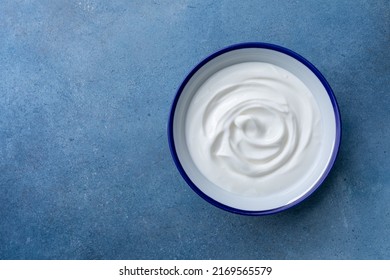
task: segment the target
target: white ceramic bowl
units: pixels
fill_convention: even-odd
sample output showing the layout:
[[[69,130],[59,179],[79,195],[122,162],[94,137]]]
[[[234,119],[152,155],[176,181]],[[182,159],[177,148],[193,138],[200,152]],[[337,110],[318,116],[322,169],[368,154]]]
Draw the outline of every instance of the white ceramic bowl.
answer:
[[[301,202],[315,191],[322,183],[332,168],[338,152],[341,138],[341,121],[338,106],[332,90],[322,74],[306,59],[294,52],[281,46],[265,43],[244,43],[230,46],[210,55],[197,65],[187,76],[179,88],[172,105],[168,126],[168,136],[171,153],[174,161],[183,178],[196,193],[212,204],[225,210],[240,214],[255,215],[273,214],[287,209]],[[291,187],[293,191],[278,194],[270,196],[259,196],[253,197],[243,196],[224,190],[211,182],[198,170],[191,157],[186,142],[185,130],[186,120],[186,114],[192,99],[198,88],[211,76],[218,71],[229,66],[245,62],[264,62],[276,65],[290,72],[300,79],[311,91],[319,107],[322,120],[322,145],[318,149],[317,159],[318,163],[314,169]]]

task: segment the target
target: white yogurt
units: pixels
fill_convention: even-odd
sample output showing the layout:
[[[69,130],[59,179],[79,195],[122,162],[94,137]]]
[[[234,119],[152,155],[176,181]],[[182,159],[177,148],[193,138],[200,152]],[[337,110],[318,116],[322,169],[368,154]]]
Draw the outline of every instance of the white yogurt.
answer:
[[[320,111],[312,94],[302,81],[291,73],[281,68],[271,64],[258,62],[246,62],[227,67],[214,74],[199,88],[191,101],[186,117],[186,140],[188,149],[194,163],[203,175],[214,184],[227,191],[243,195],[260,195],[283,191],[288,186],[306,176],[316,160],[316,156],[321,143],[322,128]]]

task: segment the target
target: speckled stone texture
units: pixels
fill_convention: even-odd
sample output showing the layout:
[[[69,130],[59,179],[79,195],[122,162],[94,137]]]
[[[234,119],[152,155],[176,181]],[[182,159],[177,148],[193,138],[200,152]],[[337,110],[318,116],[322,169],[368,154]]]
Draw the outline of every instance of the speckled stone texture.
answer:
[[[2,0],[0,6],[0,259],[390,259],[390,248],[390,4],[389,0],[325,1],[164,1],[24,0]],[[332,87],[339,103],[343,124],[343,137],[339,156],[333,169],[322,187],[300,205],[277,215],[261,217],[249,217],[228,213],[209,204],[199,197],[189,188],[176,170],[168,148],[166,128],[171,102],[181,81],[192,67],[209,54],[228,45],[247,41],[262,41],[281,45],[300,53],[320,69]]]

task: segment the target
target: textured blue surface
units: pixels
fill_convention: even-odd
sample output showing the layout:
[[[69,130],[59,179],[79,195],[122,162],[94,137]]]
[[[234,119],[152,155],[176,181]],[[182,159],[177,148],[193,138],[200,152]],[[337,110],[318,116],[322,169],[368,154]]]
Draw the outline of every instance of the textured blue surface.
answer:
[[[0,4],[0,259],[301,259],[390,259],[390,87],[390,1],[219,1],[204,0],[192,1],[98,1],[88,0],[66,1],[37,1],[3,0]],[[261,217],[247,217],[229,213],[212,206],[196,195],[181,178],[170,156],[166,134],[166,126],[171,103],[177,88],[189,70],[202,59],[214,51],[231,44],[246,41],[260,41],[278,44],[294,50],[308,59],[323,73],[332,87],[338,100],[343,120],[343,139],[338,159],[324,185],[299,206],[277,215]]]

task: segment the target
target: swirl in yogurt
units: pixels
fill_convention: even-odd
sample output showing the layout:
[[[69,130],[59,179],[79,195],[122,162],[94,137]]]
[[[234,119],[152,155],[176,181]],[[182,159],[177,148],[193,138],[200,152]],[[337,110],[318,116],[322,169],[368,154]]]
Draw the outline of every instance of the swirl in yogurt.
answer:
[[[320,143],[321,129],[320,112],[311,92],[301,80],[286,70],[271,64],[256,62],[248,62],[230,66],[219,71],[210,77],[197,91],[193,98],[189,107],[186,119],[186,141],[191,156],[198,169],[212,182],[225,190],[245,195],[251,195],[266,192],[270,193],[274,189],[280,190],[292,180],[296,180],[299,176],[303,176],[313,163],[316,151]]]

